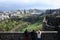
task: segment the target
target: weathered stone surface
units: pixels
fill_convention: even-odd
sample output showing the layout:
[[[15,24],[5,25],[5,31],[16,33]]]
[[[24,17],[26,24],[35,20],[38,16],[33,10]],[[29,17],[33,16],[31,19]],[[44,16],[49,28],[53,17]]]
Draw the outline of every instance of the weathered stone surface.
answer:
[[[43,32],[42,36],[42,40],[57,40],[58,38],[56,33],[46,33],[44,34]]]
[[[24,40],[24,35],[21,33],[0,33],[0,39],[3,40]]]
[[[23,33],[0,33],[0,39],[3,40],[24,40],[24,36]],[[42,33],[41,38],[43,40],[57,40],[57,33]],[[31,40],[31,36],[30,35],[29,40]]]

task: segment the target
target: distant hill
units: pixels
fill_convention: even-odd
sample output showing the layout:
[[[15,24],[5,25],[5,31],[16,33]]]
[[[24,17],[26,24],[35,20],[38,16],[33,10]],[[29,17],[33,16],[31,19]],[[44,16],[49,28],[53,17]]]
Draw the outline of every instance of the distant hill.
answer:
[[[30,9],[28,10],[24,10],[27,12],[31,14],[40,14],[41,16],[44,15],[52,14],[53,15],[60,15],[60,9],[49,9],[45,10],[37,9]]]
[[[60,15],[60,9],[49,9],[45,10],[37,9],[31,9],[25,10],[27,9],[21,10],[17,9],[21,12],[24,13],[35,14],[40,14],[41,16],[44,15],[52,14],[53,15]],[[9,10],[13,12],[16,11],[18,10],[16,10]],[[0,12],[4,12],[5,11],[1,11],[0,9]]]
[[[45,15],[49,14],[56,15],[60,15],[60,9],[50,9],[45,11]]]

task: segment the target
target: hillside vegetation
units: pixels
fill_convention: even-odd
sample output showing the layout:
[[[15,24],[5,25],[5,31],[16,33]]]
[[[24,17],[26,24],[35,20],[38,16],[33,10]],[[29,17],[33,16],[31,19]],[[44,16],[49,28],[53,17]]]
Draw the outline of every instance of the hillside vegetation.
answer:
[[[6,19],[2,21],[0,21],[0,29],[3,31],[19,31],[23,32],[27,29],[31,31],[34,30],[42,30],[42,23],[43,17],[37,17],[31,16],[33,17],[29,17],[25,18],[27,17],[21,18],[14,18]]]

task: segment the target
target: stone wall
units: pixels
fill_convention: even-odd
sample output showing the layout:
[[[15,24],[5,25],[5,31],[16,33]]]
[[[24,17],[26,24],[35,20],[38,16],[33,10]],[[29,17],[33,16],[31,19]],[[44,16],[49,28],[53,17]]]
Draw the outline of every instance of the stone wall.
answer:
[[[23,33],[0,33],[0,40],[24,40],[24,36]],[[41,39],[44,40],[57,40],[57,33],[42,33]],[[29,37],[29,40],[31,40],[31,37]]]
[[[57,34],[58,33],[43,33],[42,36],[42,40],[57,40],[58,39]]]
[[[24,40],[24,37],[22,33],[0,33],[0,39],[3,40]]]

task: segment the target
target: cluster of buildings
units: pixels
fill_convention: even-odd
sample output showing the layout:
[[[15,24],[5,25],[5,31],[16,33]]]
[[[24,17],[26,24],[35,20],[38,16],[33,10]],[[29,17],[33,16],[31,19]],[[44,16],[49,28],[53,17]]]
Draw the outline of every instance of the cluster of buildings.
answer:
[[[0,12],[0,20],[3,20],[14,16],[18,16],[21,17],[22,15],[20,14],[24,14],[28,12],[17,10],[17,11],[13,11],[5,12]]]
[[[30,9],[32,10],[22,10],[10,11],[7,12],[3,11],[4,12],[0,11],[0,20],[3,20],[9,18],[13,18],[17,16],[22,17],[24,14],[25,17],[26,15],[25,14],[32,16],[31,15],[31,14],[34,15],[34,14],[38,14],[38,15],[42,13],[42,11],[38,11],[34,9],[35,10]],[[23,15],[22,15],[22,14],[23,14]]]

